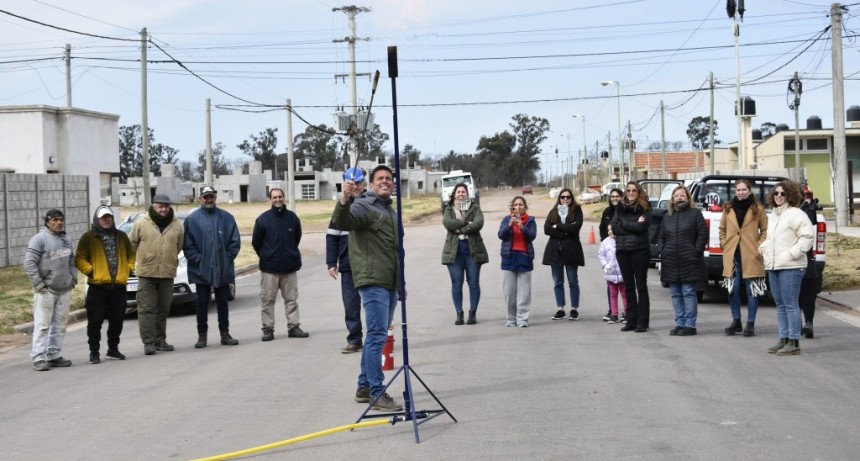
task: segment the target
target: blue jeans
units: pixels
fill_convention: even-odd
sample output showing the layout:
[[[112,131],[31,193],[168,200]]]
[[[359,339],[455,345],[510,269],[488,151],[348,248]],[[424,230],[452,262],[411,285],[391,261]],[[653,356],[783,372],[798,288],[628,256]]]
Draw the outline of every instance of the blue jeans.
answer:
[[[352,272],[348,271],[344,272],[340,272],[341,280],[342,297],[345,315],[345,322],[348,333],[347,340],[349,344],[361,344],[363,335],[362,331],[361,312],[361,299],[354,285]]]
[[[479,282],[481,266],[467,253],[458,253],[453,263],[447,265],[452,285],[452,295],[454,306],[456,312],[462,312],[464,275],[469,287],[470,303],[470,311],[476,311],[480,300],[481,291]]]
[[[71,290],[61,294],[55,294],[45,289],[34,294],[33,303],[33,312],[34,322],[31,358],[33,362],[44,360],[48,361],[60,357],[69,316]]]
[[[696,328],[697,312],[697,305],[696,282],[675,282],[669,284],[672,302],[675,315],[675,323],[677,327]]]
[[[393,318],[397,303],[397,290],[389,290],[379,286],[370,285],[357,288],[365,310],[366,334],[364,347],[362,351],[360,373],[358,377],[358,388],[369,388],[373,399],[381,394],[384,388],[384,375],[382,371],[382,350],[387,337],[388,329]]]
[[[787,338],[796,340],[800,339],[801,321],[801,316],[799,304],[799,292],[805,268],[791,269],[767,271],[771,290],[776,306],[778,325],[779,338]]]
[[[729,302],[733,319],[741,320],[741,316],[740,305],[741,305],[740,294],[742,287],[746,288],[748,311],[748,322],[755,322],[759,302],[757,297],[752,296],[750,289],[751,279],[742,279],[742,266],[740,254],[738,252],[735,257],[735,264],[736,268],[734,281],[733,290],[729,295]]]
[[[198,333],[207,333],[208,329],[208,314],[209,304],[213,289],[210,285],[196,284],[197,306],[196,312],[197,316],[197,327]],[[229,295],[229,284],[225,286],[214,288],[215,297],[217,309],[218,324],[220,332],[229,332],[229,327],[228,304],[227,299]]]
[[[565,304],[563,272],[566,273],[571,299],[571,307],[575,308],[579,308],[580,292],[578,278],[578,266],[574,266],[558,264],[552,264],[551,269],[554,286],[554,291],[557,307],[564,308]]]

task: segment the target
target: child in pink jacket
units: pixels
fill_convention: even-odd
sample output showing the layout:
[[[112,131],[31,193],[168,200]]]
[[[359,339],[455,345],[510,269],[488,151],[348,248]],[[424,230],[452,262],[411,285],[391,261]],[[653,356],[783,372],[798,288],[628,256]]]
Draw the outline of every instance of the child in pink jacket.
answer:
[[[619,319],[618,314],[618,296],[620,296],[623,302],[624,310],[621,317],[623,323],[623,318],[626,312],[627,302],[625,286],[616,257],[616,245],[614,235],[610,227],[608,237],[601,242],[598,252],[599,261],[604,273],[604,277],[607,283],[609,294],[610,315],[609,324],[613,324],[618,323]]]

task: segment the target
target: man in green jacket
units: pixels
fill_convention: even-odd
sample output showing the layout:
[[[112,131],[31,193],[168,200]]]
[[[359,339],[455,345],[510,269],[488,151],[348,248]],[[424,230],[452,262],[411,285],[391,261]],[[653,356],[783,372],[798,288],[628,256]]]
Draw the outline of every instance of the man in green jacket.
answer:
[[[337,203],[331,219],[338,229],[349,231],[348,250],[354,284],[360,295],[365,312],[366,332],[355,401],[361,403],[375,402],[372,408],[379,411],[401,411],[403,407],[384,392],[384,377],[380,357],[396,307],[399,284],[399,264],[397,240],[397,218],[391,206],[391,195],[394,187],[393,174],[390,168],[379,164],[370,175],[370,190],[350,201],[355,185],[354,181],[344,181],[342,199]]]
[[[86,295],[87,331],[89,350],[89,363],[94,364],[100,363],[100,350],[101,328],[106,317],[108,321],[107,335],[108,339],[107,357],[124,360],[125,356],[118,350],[127,301],[126,287],[129,276],[134,269],[135,257],[128,235],[116,229],[112,208],[103,205],[98,207],[93,216],[92,228],[81,236],[75,255],[75,265],[80,272],[88,277],[88,287]]]
[[[139,280],[137,300],[140,336],[143,343],[145,355],[153,355],[158,351],[173,351],[175,347],[166,342],[166,323],[172,301],[174,281],[178,264],[178,255],[182,250],[184,239],[184,226],[174,215],[169,197],[163,194],[156,194],[146,216],[135,222],[129,237],[136,252],[136,265],[135,272]]]

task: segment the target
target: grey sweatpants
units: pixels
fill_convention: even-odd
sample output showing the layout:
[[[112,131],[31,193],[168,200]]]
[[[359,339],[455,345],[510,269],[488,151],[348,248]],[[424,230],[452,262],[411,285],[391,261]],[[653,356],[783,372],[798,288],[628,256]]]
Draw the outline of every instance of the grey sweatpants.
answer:
[[[507,308],[507,324],[515,323],[519,325],[528,323],[531,300],[531,271],[525,272],[518,272],[503,270],[503,275],[502,284],[505,301]]]

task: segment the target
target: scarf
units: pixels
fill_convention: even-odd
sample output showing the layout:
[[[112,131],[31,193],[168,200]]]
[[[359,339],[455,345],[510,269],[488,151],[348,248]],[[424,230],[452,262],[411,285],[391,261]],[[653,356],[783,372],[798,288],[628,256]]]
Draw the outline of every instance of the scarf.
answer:
[[[149,209],[148,214],[152,221],[156,224],[159,229],[159,231],[163,233],[164,229],[173,221],[174,216],[174,212],[172,208],[170,208],[167,215],[163,217],[155,211],[154,207],[151,206]]]
[[[732,208],[735,212],[735,216],[736,216],[739,228],[743,226],[745,215],[749,209],[752,204],[752,200],[749,196],[746,200],[739,200],[736,195],[732,200]]]

